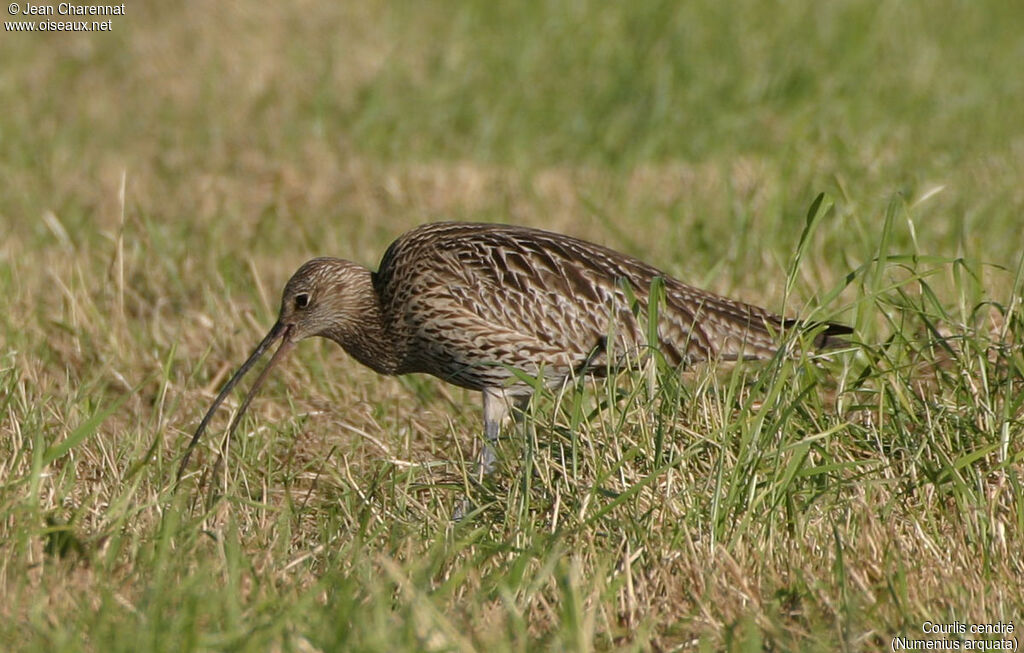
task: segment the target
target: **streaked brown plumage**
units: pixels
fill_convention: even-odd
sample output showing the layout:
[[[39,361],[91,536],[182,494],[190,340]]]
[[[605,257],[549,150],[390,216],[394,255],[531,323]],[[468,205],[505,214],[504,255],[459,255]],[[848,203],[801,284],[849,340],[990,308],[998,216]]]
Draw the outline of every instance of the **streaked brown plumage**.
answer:
[[[777,349],[782,331],[797,324],[757,307],[693,288],[632,257],[578,239],[541,230],[493,224],[437,223],[417,227],[398,238],[384,254],[377,273],[352,262],[330,258],[316,258],[302,265],[285,286],[278,322],[216,398],[194,435],[179,470],[179,478],[191,452],[221,401],[277,338],[283,342],[253,386],[228,430],[230,435],[271,368],[298,340],[315,335],[332,339],[363,364],[382,374],[429,373],[450,383],[483,392],[486,443],[482,459],[485,472],[494,462],[492,443],[511,400],[523,405],[532,388],[516,378],[513,368],[554,385],[573,375],[604,372],[610,366],[641,359],[648,350],[646,314],[650,290],[656,278],[663,279],[665,299],[658,309],[656,346],[670,364],[683,365],[697,361],[768,357]],[[824,324],[815,339],[815,346],[827,347],[852,330],[842,325]]]

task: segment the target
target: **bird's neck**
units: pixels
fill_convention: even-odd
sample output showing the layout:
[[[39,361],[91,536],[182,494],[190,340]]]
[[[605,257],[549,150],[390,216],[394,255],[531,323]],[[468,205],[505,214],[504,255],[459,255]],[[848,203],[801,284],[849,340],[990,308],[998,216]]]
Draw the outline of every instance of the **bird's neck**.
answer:
[[[350,306],[350,320],[341,327],[324,334],[339,344],[350,355],[364,365],[381,374],[393,375],[398,373],[404,354],[386,324],[379,298],[369,280],[369,271],[367,271],[367,281],[365,291],[358,294],[357,305]]]

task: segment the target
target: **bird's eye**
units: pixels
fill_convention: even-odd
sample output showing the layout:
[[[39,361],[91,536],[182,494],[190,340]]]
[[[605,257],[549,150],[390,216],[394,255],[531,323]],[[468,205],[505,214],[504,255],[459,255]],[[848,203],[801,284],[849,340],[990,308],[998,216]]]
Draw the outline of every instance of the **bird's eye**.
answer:
[[[309,293],[301,293],[296,295],[294,301],[295,308],[300,310],[304,309],[308,306],[309,302]]]

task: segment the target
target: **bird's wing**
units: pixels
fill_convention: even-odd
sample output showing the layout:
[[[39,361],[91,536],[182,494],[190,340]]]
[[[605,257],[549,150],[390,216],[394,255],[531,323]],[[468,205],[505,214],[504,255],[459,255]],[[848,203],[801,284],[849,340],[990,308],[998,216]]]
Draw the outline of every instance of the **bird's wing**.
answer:
[[[658,346],[669,361],[675,364],[703,359],[769,355],[775,348],[781,319],[765,310],[690,287],[637,259],[585,241],[545,231],[512,226],[459,223],[437,223],[416,229],[392,244],[380,267],[412,271],[404,284],[390,284],[402,287],[408,301],[412,294],[426,292],[447,296],[454,306],[493,328],[501,328],[569,354],[577,361],[603,362],[594,358],[594,349],[603,343],[626,355],[633,355],[646,347],[648,302],[652,283],[657,276],[664,280],[665,298],[658,311]],[[424,264],[410,265],[412,258]]]
[[[664,304],[658,307],[658,346],[672,364],[705,359],[771,355],[777,344],[781,322],[778,316],[759,308],[694,288],[635,258],[580,240],[547,232],[513,227],[491,228],[463,237],[459,247],[450,247],[453,269],[458,269],[473,288],[487,288],[477,296],[501,299],[473,305],[481,316],[536,335],[573,352],[577,357],[590,355],[597,341],[614,334],[611,344],[630,356],[647,345],[647,316],[651,285],[660,276],[665,288]]]

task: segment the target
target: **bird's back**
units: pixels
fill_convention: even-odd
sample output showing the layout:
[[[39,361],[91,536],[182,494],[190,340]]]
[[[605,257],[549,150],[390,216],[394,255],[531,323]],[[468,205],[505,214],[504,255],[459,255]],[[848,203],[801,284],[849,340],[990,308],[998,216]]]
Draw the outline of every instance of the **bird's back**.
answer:
[[[427,372],[462,386],[477,389],[507,385],[512,374],[510,367],[560,380],[568,374],[606,369],[610,354],[614,364],[637,359],[647,351],[647,310],[651,287],[656,278],[662,278],[666,297],[658,307],[657,346],[669,362],[675,365],[704,360],[766,357],[775,351],[784,320],[768,311],[691,287],[634,258],[579,239],[535,229],[502,225],[463,223],[433,223],[409,231],[391,244],[373,278],[387,326],[406,351],[401,372]]]

